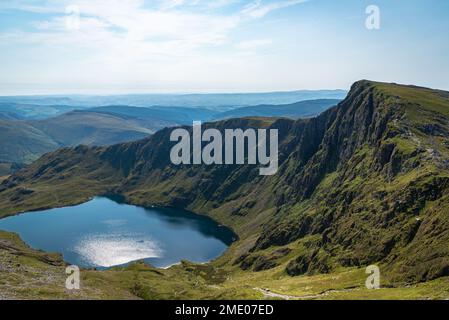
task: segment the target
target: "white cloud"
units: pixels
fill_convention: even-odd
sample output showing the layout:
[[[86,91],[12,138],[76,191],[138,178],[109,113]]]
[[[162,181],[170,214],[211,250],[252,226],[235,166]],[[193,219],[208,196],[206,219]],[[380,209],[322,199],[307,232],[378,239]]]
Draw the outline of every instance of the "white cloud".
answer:
[[[0,6],[0,10],[14,8],[25,11],[54,13],[58,13],[62,15],[46,21],[39,21],[34,23],[38,32],[45,29],[47,35],[52,31],[56,32],[62,37],[67,35],[61,34],[64,30],[65,20],[63,16],[68,5],[79,7],[81,17],[80,21],[82,30],[90,34],[85,34],[86,41],[91,39],[91,34],[99,33],[103,36],[109,36],[110,40],[127,38],[128,40],[139,41],[153,47],[156,43],[163,47],[172,44],[178,43],[181,48],[189,47],[194,48],[202,46],[223,44],[228,38],[230,32],[249,19],[257,19],[262,18],[270,12],[276,10],[297,4],[305,0],[293,0],[269,3],[265,5],[259,0],[247,5],[239,12],[224,15],[219,13],[193,13],[189,11],[176,10],[179,6],[187,5],[191,6],[205,4],[200,0],[161,0],[159,8],[149,9],[143,0],[60,0],[24,1],[16,0]],[[239,0],[219,0],[205,3],[210,8],[218,8],[233,3]],[[49,35],[53,40],[57,34]],[[76,37],[72,39],[81,40],[82,37]],[[62,43],[66,44],[67,40],[63,39]],[[71,30],[65,30],[68,34]],[[27,40],[26,36],[23,41]]]
[[[123,86],[123,83],[139,86],[155,86],[162,82],[166,84],[187,82],[198,74],[203,81],[208,78],[211,71],[244,65],[241,51],[250,51],[270,44],[271,40],[255,38],[243,41],[235,37],[236,32],[247,22],[262,18],[272,11],[296,4],[302,1],[288,1],[264,4],[260,1],[254,2],[252,6],[245,6],[244,1],[234,0],[220,0],[213,2],[202,0],[166,0],[146,2],[142,0],[55,0],[26,1],[16,0],[0,4],[0,10],[14,9],[32,12],[46,18],[33,21],[33,31],[18,29],[0,32],[0,47],[28,46],[26,50],[20,53],[23,62],[19,63],[17,58],[9,64],[8,70],[13,71],[14,64],[26,71],[0,75],[0,84],[10,81],[33,83],[66,83],[73,88],[78,83],[91,86],[110,84],[114,86]],[[68,6],[79,6],[80,16],[79,30],[73,30],[66,27],[66,8]],[[235,75],[225,70],[223,78],[233,79]],[[229,9],[221,12],[221,8],[232,5]],[[8,65],[7,58],[1,64]],[[215,50],[211,54],[207,50]]]
[[[238,26],[241,21],[238,16],[230,15],[226,16],[214,14],[206,14],[185,12],[174,10],[169,10],[186,3],[181,0],[164,1],[161,8],[152,10],[144,8],[144,2],[140,0],[102,0],[92,1],[88,0],[66,1],[64,3],[79,7],[81,15],[80,20],[81,34],[75,35],[65,28],[64,6],[61,6],[62,0],[57,5],[54,1],[48,0],[45,6],[37,7],[24,6],[17,1],[16,7],[22,10],[28,10],[46,12],[60,12],[61,16],[45,21],[39,21],[33,24],[37,28],[36,32],[27,33],[20,41],[26,41],[36,37],[37,32],[45,30],[46,32],[42,37],[48,36],[49,40],[54,40],[58,35],[61,39],[61,43],[67,44],[66,36],[75,41],[91,41],[92,35],[101,34],[103,40],[108,42],[121,41],[134,42],[134,45],[145,46],[153,49],[157,44],[161,49],[168,48],[167,54],[176,53],[176,46],[183,52],[187,47],[193,49],[202,46],[222,44],[227,38],[229,32]]]

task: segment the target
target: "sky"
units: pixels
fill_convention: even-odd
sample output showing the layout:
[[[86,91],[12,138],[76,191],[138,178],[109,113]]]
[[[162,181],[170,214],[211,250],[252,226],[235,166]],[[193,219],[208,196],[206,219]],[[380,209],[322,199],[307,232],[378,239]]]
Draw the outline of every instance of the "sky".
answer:
[[[246,92],[283,91],[306,89],[348,89],[353,82],[363,79],[411,84],[449,90],[449,1],[445,0],[222,0],[209,1],[202,0],[0,0],[0,95],[45,94],[88,94]],[[367,28],[366,20],[373,21],[373,12],[366,9],[373,4],[379,11],[379,28]]]

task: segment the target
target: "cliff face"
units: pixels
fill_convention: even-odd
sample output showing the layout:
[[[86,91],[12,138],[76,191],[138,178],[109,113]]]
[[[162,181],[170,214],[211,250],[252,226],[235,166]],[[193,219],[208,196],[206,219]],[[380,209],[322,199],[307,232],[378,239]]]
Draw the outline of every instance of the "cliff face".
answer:
[[[164,129],[145,140],[103,148],[86,148],[64,149],[47,155],[4,182],[0,188],[0,205],[6,214],[44,206],[69,204],[97,194],[120,193],[133,203],[145,205],[165,205],[182,207],[209,215],[234,228],[241,238],[239,249],[231,261],[243,269],[256,271],[274,267],[292,252],[296,252],[285,270],[290,275],[331,271],[338,266],[357,266],[380,263],[391,279],[410,282],[423,281],[449,274],[449,94],[445,92],[415,87],[360,81],[353,85],[347,98],[337,106],[315,118],[295,121],[284,119],[233,119],[204,125],[222,130],[230,128],[275,128],[279,130],[279,172],[273,176],[260,176],[258,166],[211,166],[195,165],[175,166],[170,163],[170,129]]]
[[[448,120],[449,102],[447,93],[419,88],[380,84],[363,81],[354,85],[347,99],[337,107],[323,114],[314,120],[314,137],[319,136],[322,130],[317,129],[324,123],[324,133],[318,142],[302,143],[289,159],[291,171],[285,173],[277,186],[284,189],[280,195],[288,205],[283,207],[275,219],[266,224],[252,252],[275,245],[284,245],[317,234],[312,243],[307,243],[305,252],[289,264],[286,271],[292,275],[316,271],[327,272],[336,265],[351,266],[366,265],[382,261],[393,278],[410,281],[422,281],[449,274],[449,232],[446,228],[449,216],[447,209],[448,200]],[[307,145],[313,152],[302,151]],[[437,122],[438,130],[433,130]]]

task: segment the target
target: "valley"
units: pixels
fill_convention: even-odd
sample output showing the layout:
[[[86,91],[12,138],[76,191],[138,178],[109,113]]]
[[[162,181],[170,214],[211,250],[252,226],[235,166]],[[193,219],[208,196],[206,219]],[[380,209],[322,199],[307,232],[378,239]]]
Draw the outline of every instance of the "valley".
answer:
[[[24,212],[81,204],[94,197],[109,194],[121,194],[127,203],[147,207],[154,206],[180,208],[206,215],[231,228],[240,237],[222,256],[209,263],[201,265],[185,261],[164,271],[139,262],[126,267],[117,267],[104,271],[82,270],[83,290],[73,294],[73,298],[170,299],[261,299],[265,298],[324,299],[448,299],[449,292],[449,92],[363,80],[354,84],[344,101],[314,117],[302,119],[245,117],[206,123],[204,127],[223,131],[227,128],[259,128],[279,130],[279,170],[276,176],[258,176],[258,166],[249,165],[195,166],[171,164],[169,157],[171,128],[162,129],[142,140],[106,146],[64,148],[47,154],[0,183],[0,218]],[[11,270],[11,261],[20,265],[26,272],[3,273],[0,280],[7,290],[3,294],[37,298],[66,298],[71,296],[59,283],[64,264],[61,257],[29,249],[14,233],[0,233],[0,268]],[[371,264],[380,266],[382,281],[380,290],[365,289],[365,267]],[[54,285],[31,284],[26,278],[30,272],[38,275],[37,280],[50,275]],[[21,290],[20,281],[27,281],[29,290]]]

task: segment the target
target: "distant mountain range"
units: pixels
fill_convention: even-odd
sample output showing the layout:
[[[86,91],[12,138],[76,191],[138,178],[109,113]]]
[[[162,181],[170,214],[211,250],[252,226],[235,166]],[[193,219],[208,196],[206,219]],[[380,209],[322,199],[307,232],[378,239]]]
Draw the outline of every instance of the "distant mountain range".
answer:
[[[67,106],[46,106],[0,102],[0,163],[3,163],[3,174],[9,168],[16,168],[17,166],[5,165],[14,163],[19,165],[31,163],[43,154],[61,147],[81,145],[102,146],[141,139],[165,127],[172,127],[178,125],[191,125],[193,121],[210,121],[227,118],[251,116],[300,118],[316,115],[337,104],[340,100],[330,99],[322,99],[299,102],[287,105],[264,105],[249,107],[237,108],[227,111],[221,111],[205,108],[179,107],[169,107],[157,106],[148,108],[123,105],[115,105],[77,109]]]
[[[73,95],[65,96],[0,96],[0,105],[10,103],[31,105],[54,106],[60,106],[71,107],[76,109],[110,105],[123,105],[143,107],[160,106],[172,106],[202,108],[207,108],[222,111],[245,106],[251,106],[263,104],[288,104],[306,100],[325,99],[343,99],[348,92],[344,90],[299,90],[297,91],[257,93],[224,93],[202,94],[149,94],[94,96]]]

